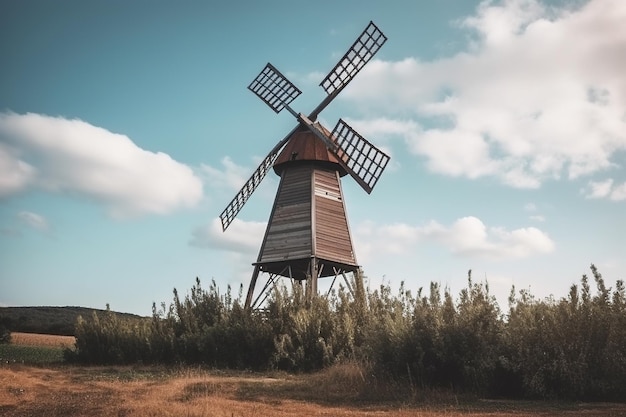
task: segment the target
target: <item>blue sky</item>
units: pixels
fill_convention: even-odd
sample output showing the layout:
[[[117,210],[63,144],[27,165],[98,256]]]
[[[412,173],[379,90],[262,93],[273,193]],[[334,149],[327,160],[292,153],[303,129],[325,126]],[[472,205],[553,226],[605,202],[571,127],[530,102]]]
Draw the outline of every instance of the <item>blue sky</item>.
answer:
[[[340,116],[393,158],[370,196],[347,176],[342,183],[357,256],[372,289],[384,281],[397,289],[402,281],[414,291],[435,281],[458,295],[471,268],[475,280],[487,280],[503,309],[512,284],[539,297],[563,297],[594,262],[610,286],[626,276],[626,74],[626,2],[615,0],[555,2],[519,0],[485,2],[469,1],[252,2],[78,1],[0,1],[0,305],[77,305],[149,315],[152,303],[171,302],[173,288],[186,293],[198,276],[207,286],[212,278],[220,286],[247,287],[279,180],[271,172],[225,234],[217,217],[267,153],[295,124],[287,111],[277,115],[245,88],[269,61],[304,92],[291,106],[307,114],[325,96],[318,84],[371,19],[390,39],[369,64],[319,117],[330,128]]]

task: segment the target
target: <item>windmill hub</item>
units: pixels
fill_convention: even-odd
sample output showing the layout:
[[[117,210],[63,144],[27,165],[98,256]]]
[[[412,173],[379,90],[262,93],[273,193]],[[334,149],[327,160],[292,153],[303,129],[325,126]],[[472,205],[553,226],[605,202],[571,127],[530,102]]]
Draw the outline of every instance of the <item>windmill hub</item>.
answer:
[[[355,294],[345,274],[354,273],[356,286],[363,287],[348,225],[340,178],[349,174],[369,195],[388,163],[389,157],[364,138],[340,118],[332,133],[316,121],[319,114],[336,97],[383,45],[388,38],[371,22],[320,84],[328,94],[308,116],[293,110],[289,104],[301,94],[300,90],[269,62],[248,88],[277,113],[286,108],[297,120],[298,124],[285,138],[276,144],[220,216],[224,232],[263,179],[271,166],[281,179],[270,217],[248,290],[245,308],[261,305],[268,296],[268,290],[278,277],[287,277],[297,281],[307,281],[307,295],[317,294],[317,278],[343,275],[348,288]],[[253,301],[256,283],[260,272],[269,274],[269,278],[258,296]]]

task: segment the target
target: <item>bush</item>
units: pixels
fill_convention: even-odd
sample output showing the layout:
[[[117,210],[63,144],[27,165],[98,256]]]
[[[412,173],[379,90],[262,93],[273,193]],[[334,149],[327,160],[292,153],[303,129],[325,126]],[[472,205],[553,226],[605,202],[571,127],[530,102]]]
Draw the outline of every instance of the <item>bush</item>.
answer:
[[[594,400],[616,400],[626,398],[626,296],[623,282],[619,280],[613,293],[605,285],[602,277],[593,264],[591,268],[598,292],[592,296],[587,276],[582,276],[580,289],[576,284],[571,287],[568,297],[557,301],[551,298],[539,301],[526,292],[521,292],[521,298],[512,300],[507,328],[506,346],[508,351],[507,368],[521,379],[523,391],[529,396],[543,398],[560,398]]]
[[[586,275],[582,277],[580,287],[574,284],[566,298],[537,300],[526,291],[511,292],[508,315],[504,315],[489,290],[488,283],[473,283],[470,270],[467,286],[455,301],[448,289],[442,290],[437,283],[431,283],[428,295],[420,288],[415,295],[402,284],[396,296],[386,284],[373,291],[355,285],[357,296],[342,286],[328,298],[316,297],[307,301],[301,287],[295,285],[292,291],[280,285],[272,292],[265,312],[251,312],[242,307],[242,287],[234,300],[230,288],[222,295],[214,282],[205,291],[198,280],[183,300],[174,289],[174,302],[169,306],[153,307],[153,318],[140,321],[129,321],[110,312],[79,320],[76,327],[76,349],[68,356],[83,363],[171,363],[202,364],[214,367],[261,370],[278,369],[293,372],[311,372],[344,363],[360,364],[358,369],[367,369],[367,380],[392,382],[386,386],[404,387],[401,392],[444,388],[473,395],[588,400],[618,400],[626,398],[626,290],[622,281],[617,281],[615,289],[607,288],[601,274],[591,265],[596,291],[593,295]]]
[[[0,344],[7,344],[11,342],[10,320],[6,317],[0,316]]]

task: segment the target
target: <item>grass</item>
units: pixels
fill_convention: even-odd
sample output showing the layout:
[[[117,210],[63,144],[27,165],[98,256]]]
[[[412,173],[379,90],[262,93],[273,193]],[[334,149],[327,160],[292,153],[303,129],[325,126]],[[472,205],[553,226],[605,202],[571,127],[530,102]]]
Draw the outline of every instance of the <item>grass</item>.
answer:
[[[34,334],[13,332],[11,335],[11,344],[0,344],[0,363],[46,364],[59,363],[63,361],[63,352],[65,348],[69,348],[73,346],[75,340],[73,336],[65,336]]]
[[[53,358],[52,352],[62,352],[68,340],[20,334],[11,345],[0,345],[0,356],[5,357],[5,351],[11,352],[17,359],[0,363],[0,415],[10,417],[31,415],[62,416],[105,416],[150,417],[154,416],[217,417],[295,416],[322,415],[344,417],[418,416],[425,417],[505,416],[512,417],[549,416],[626,416],[626,404],[590,404],[497,400],[484,400],[473,397],[458,397],[452,392],[414,389],[410,391],[372,378],[360,365],[353,363],[340,364],[315,374],[293,375],[280,372],[258,373],[212,370],[188,367],[138,366],[89,367],[63,364]],[[32,345],[38,340],[40,345]]]
[[[518,417],[541,416],[575,416],[583,414],[587,417],[614,416],[626,416],[626,404],[592,404],[504,401],[487,401],[475,399],[454,399],[451,394],[442,393],[429,401],[401,399],[377,400],[360,396],[359,391],[363,387],[359,381],[357,367],[348,364],[311,375],[267,374],[216,371],[197,368],[157,367],[87,367],[62,365],[32,366],[18,364],[0,365],[0,414],[7,417],[31,415],[62,416],[124,416],[128,417],[171,416],[203,417],[208,416],[240,417],[273,416],[278,417],[320,415],[347,417],[399,416],[446,417],[477,416],[481,415]]]
[[[24,346],[8,344],[9,345],[0,345],[0,362],[5,363],[43,364],[59,363],[63,361],[63,348],[28,346]]]

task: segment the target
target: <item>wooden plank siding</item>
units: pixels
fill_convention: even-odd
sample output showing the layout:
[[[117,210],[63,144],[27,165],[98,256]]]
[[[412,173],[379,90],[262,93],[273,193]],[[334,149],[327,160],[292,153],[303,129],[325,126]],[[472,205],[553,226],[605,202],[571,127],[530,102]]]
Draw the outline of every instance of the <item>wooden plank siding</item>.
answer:
[[[339,176],[337,171],[316,169],[314,174],[315,240],[315,254],[317,258],[349,265],[357,266],[354,253],[344,205]]]
[[[330,166],[313,163],[304,163],[300,162],[285,164],[281,173],[281,181],[276,198],[260,254],[256,264],[261,266],[261,270],[279,273],[289,266],[297,279],[303,279],[308,272],[310,260],[315,259],[319,267],[325,264],[323,276],[332,275],[332,266],[342,269],[352,270],[358,267],[354,253],[341,190],[339,173]]]
[[[270,220],[262,252],[259,258],[259,263],[283,261],[294,259],[310,258],[312,251],[311,242],[312,238],[311,223],[311,180],[313,168],[309,166],[295,166],[290,169],[283,170],[281,181],[272,216]]]

